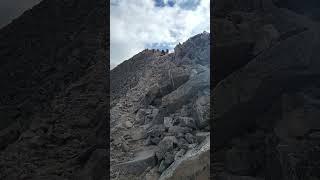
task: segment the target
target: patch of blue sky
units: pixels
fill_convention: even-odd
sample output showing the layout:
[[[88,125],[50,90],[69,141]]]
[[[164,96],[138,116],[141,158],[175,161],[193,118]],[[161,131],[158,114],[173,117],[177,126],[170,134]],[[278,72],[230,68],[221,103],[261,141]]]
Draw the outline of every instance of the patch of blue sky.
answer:
[[[181,9],[190,10],[195,10],[199,5],[201,0],[154,0],[155,6],[158,7],[174,7],[175,5],[180,7]]]
[[[174,43],[163,42],[161,43],[149,43],[145,45],[145,48],[150,49],[154,49],[165,50],[169,49],[167,50],[172,51],[174,48],[176,44]]]

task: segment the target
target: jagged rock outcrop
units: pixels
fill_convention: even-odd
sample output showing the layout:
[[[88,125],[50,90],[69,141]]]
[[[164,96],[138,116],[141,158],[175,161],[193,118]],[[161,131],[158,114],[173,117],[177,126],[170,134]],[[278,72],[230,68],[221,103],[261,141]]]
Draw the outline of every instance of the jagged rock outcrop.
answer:
[[[279,8],[270,0],[262,0],[258,7],[250,1],[240,4],[234,3],[230,7],[224,3],[236,1],[217,1],[224,5],[220,5],[216,12],[217,23],[227,24],[223,27],[214,29],[217,44],[215,51],[219,52],[222,47],[231,54],[240,52],[236,45],[242,43],[234,43],[234,46],[223,46],[229,38],[238,37],[247,41],[251,48],[241,49],[241,54],[245,54],[242,59],[224,55],[221,62],[214,61],[213,66],[218,65],[225,68],[218,71],[218,77],[215,81],[213,95],[214,126],[213,147],[216,155],[211,170],[216,179],[308,179],[319,178],[317,171],[319,158],[310,158],[319,155],[317,152],[319,141],[310,137],[317,133],[319,126],[318,120],[319,108],[317,108],[318,95],[319,60],[319,22],[312,20],[308,17],[290,10]],[[234,61],[235,66],[227,66]]]
[[[85,179],[101,179],[107,177],[107,156],[106,131],[107,123],[106,119],[108,103],[107,91],[108,87],[107,81],[106,28],[105,20],[106,8],[106,1],[102,0],[97,1],[75,0],[58,1],[54,0],[43,0],[42,2],[26,12],[7,26],[0,30],[0,80],[2,85],[0,103],[0,148],[0,179],[78,179],[79,175]]]
[[[121,76],[113,79],[128,79],[128,74],[120,73],[127,70],[126,65],[140,61],[145,64],[140,67],[132,67],[131,73],[133,77],[138,77],[137,81],[129,81],[131,82],[120,81],[118,86],[111,87],[112,91],[117,92],[119,87],[127,87],[124,95],[114,96],[120,98],[113,98],[114,105],[111,110],[111,179],[150,179],[169,178],[174,179],[182,173],[184,167],[190,165],[190,163],[201,164],[198,169],[187,174],[186,177],[195,179],[198,175],[202,173],[202,177],[209,178],[209,140],[206,141],[205,150],[198,150],[204,148],[203,141],[210,135],[209,130],[209,101],[210,92],[209,88],[210,82],[209,43],[209,33],[204,32],[191,38],[184,43],[176,46],[174,53],[164,54],[157,54],[157,52],[145,50],[117,67],[111,71],[111,76]],[[158,147],[155,151],[143,158],[136,158],[142,153],[146,151],[149,147]],[[165,178],[166,175],[161,176],[162,173],[171,174]]]

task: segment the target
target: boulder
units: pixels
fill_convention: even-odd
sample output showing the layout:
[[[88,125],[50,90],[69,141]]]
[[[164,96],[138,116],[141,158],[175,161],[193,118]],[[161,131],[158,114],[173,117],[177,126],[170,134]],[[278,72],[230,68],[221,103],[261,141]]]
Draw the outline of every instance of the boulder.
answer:
[[[179,117],[177,118],[179,123],[180,123],[180,126],[184,127],[188,127],[194,129],[196,129],[197,128],[196,123],[196,122],[193,118],[189,117]]]
[[[186,152],[186,150],[184,149],[180,149],[176,154],[174,158],[175,162],[176,161],[183,157]]]
[[[187,140],[183,137],[180,137],[178,140],[178,147],[182,149],[188,149],[189,148],[189,144]]]
[[[170,133],[176,136],[178,136],[180,134],[184,134],[190,132],[192,132],[192,129],[187,127],[175,126],[173,126],[169,128],[168,131]]]
[[[164,117],[164,125],[166,129],[168,129],[174,125],[174,121],[172,117]]]
[[[128,128],[132,128],[133,126],[132,122],[128,121],[125,121],[124,123],[124,127]]]
[[[165,107],[166,113],[168,114],[173,112],[182,107],[182,105],[189,103],[187,102],[192,102],[192,101],[198,92],[206,88],[209,88],[210,84],[210,72],[208,68],[207,70],[198,74],[189,80],[174,91],[167,95],[162,98],[162,107]]]
[[[197,132],[195,135],[197,139],[198,142],[202,142],[204,140],[209,136],[210,136],[210,132]]]
[[[173,162],[161,175],[159,179],[160,180],[164,180],[185,179],[210,179],[210,137],[208,137],[205,141],[198,146],[188,151],[183,157],[178,160]]]
[[[158,148],[155,146],[150,146],[141,151],[136,154],[134,159],[128,162],[121,163],[114,166],[113,168],[120,172],[120,174],[126,174],[139,175],[145,171],[148,167],[152,167],[156,165],[155,152],[156,152]]]
[[[146,133],[146,137],[150,137],[151,142],[155,143],[153,144],[158,144],[163,137],[164,135],[165,129],[164,125],[156,125],[152,126],[148,129]]]
[[[195,137],[190,133],[186,133],[185,136],[185,138],[189,144],[193,144],[197,143],[197,141],[196,137]]]
[[[151,114],[151,110],[149,109],[139,109],[136,115],[135,120],[136,123],[141,125],[145,123],[145,119],[147,115]]]
[[[209,121],[210,103],[210,96],[208,95],[206,96],[201,96],[198,98],[196,100],[193,106],[194,113],[195,115],[196,123],[199,128],[203,128],[209,125]]]
[[[168,136],[164,137],[158,145],[159,149],[156,153],[156,155],[159,161],[160,160],[164,158],[165,158],[165,154],[168,152],[173,151],[173,149],[177,146],[178,142],[179,141],[175,138],[177,137],[172,136]]]

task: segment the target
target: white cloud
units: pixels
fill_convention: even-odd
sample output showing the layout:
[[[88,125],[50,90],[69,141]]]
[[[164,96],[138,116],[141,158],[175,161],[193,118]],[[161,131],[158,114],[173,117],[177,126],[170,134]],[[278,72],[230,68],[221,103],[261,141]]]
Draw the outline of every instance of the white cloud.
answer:
[[[154,7],[154,0],[140,0],[136,1],[130,0],[111,0],[110,14],[111,16],[110,21],[111,25],[110,30],[110,42],[111,60],[110,64],[117,65],[126,60],[146,48],[146,46],[154,43],[177,44],[185,41],[189,38],[204,31],[209,32],[210,24],[210,0],[201,0],[199,5],[194,9],[190,10],[181,7],[178,5],[185,2],[185,0],[177,0],[173,7],[166,6],[164,7]],[[165,3],[169,2],[166,0]]]

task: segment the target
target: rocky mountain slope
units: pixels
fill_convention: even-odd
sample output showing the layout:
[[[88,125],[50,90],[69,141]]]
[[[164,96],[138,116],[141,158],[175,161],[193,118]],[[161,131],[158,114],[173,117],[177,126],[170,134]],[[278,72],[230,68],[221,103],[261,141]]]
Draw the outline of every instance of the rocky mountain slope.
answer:
[[[191,38],[184,43],[176,46],[173,53],[165,54],[147,49],[121,64],[111,71],[111,101],[112,107],[110,113],[111,119],[111,145],[111,179],[140,179],[152,180],[161,179],[209,179],[209,172],[210,128],[209,124],[210,70],[209,56],[210,44],[210,34],[205,32]]]
[[[107,123],[106,119],[108,103],[107,89],[108,89],[107,79],[106,31],[106,1],[68,0],[63,1],[51,0],[44,0],[7,26],[0,30],[0,81],[2,85],[0,91],[0,179],[86,179],[99,179],[107,177],[106,127]]]
[[[215,151],[211,168],[212,176],[218,180],[230,179],[257,180],[263,179],[278,180],[304,180],[319,179],[319,151],[320,140],[319,135],[320,124],[319,119],[319,70],[320,24],[314,17],[288,6],[291,1],[278,0],[276,4],[271,0],[250,0],[243,2],[232,0],[217,0],[214,9],[214,33],[213,72],[214,76],[213,105],[214,116],[213,139],[214,143],[211,148]],[[299,1],[302,8],[308,1]]]

